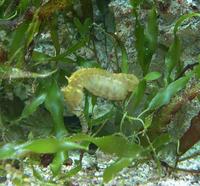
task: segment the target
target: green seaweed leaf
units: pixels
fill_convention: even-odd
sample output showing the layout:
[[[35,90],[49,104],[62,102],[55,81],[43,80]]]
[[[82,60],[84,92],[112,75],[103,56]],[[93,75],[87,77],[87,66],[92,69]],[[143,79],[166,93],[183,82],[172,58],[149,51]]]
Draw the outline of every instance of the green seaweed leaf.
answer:
[[[195,67],[194,72],[197,78],[200,79],[200,63]]]
[[[38,16],[39,8],[35,13],[33,17],[33,19],[29,25],[29,26],[25,35],[25,47],[27,48],[33,40],[35,36],[36,36],[39,31],[39,26],[40,28],[41,21]]]
[[[144,27],[145,26],[141,25],[140,21],[139,21],[137,16],[136,15],[135,31],[135,39],[136,37],[135,45],[137,52],[137,61],[138,63],[141,67],[144,72],[145,65],[144,56],[145,56],[144,51],[145,53],[144,49],[145,41],[144,31]]]
[[[112,118],[114,112],[112,108],[109,110],[107,111],[109,112],[107,112],[103,115],[97,118],[91,119],[90,124],[91,122],[91,126],[96,126],[106,122],[108,120]]]
[[[168,83],[170,83],[172,78],[171,77],[172,70],[176,67],[180,60],[181,52],[181,43],[179,37],[175,35],[174,40],[169,49],[166,56],[165,60],[165,64],[167,68],[167,72],[166,76]]]
[[[0,3],[0,7],[4,4],[5,0],[1,0]]]
[[[60,46],[58,32],[57,23],[58,21],[56,17],[54,17],[49,24],[50,33],[51,35],[51,39],[53,43],[54,47],[56,51],[56,55],[58,55],[60,52]]]
[[[49,62],[51,58],[51,56],[49,56],[49,55],[42,52],[37,51],[33,51],[32,54],[32,60],[36,62],[36,64],[45,63],[45,62]]]
[[[155,149],[157,149],[166,144],[169,143],[172,138],[169,134],[162,134],[160,135],[154,139],[154,142],[153,140],[152,144]]]
[[[190,78],[189,76],[185,76],[185,77],[180,78],[177,80],[171,83],[166,87],[162,90],[158,92],[155,96],[150,102],[148,108],[148,110],[152,110],[157,109],[162,106],[168,103],[169,103],[170,99],[179,91],[185,87]]]
[[[161,76],[161,74],[160,73],[155,71],[156,72],[151,72],[147,74],[144,78],[146,81],[152,81],[160,78]]]
[[[115,41],[116,43],[119,47],[121,51],[122,56],[121,71],[124,73],[128,73],[129,71],[128,55],[124,44],[115,34],[109,33],[110,37],[111,35],[112,37]]]
[[[122,73],[128,73],[129,71],[129,70],[128,55],[124,45],[123,46],[122,42],[120,42],[120,46],[122,54],[122,62],[121,69]]]
[[[35,112],[39,106],[43,103],[44,103],[44,102],[46,98],[46,93],[43,93],[39,95],[32,100],[31,103],[27,104],[23,110],[23,111],[21,115],[20,120],[26,118]]]
[[[50,79],[48,83],[45,85],[46,89],[45,90],[47,94],[45,101],[45,106],[49,112],[50,112],[52,117],[54,121],[55,131],[55,133],[58,138],[62,137],[62,136],[67,134],[67,132],[64,125],[63,116],[63,111],[64,107],[62,97],[62,95],[56,81],[54,79]]]
[[[0,148],[0,159],[2,160],[3,159],[7,159],[14,156],[15,152],[15,148],[13,148],[17,145],[15,144],[11,144],[9,143],[5,145]]]
[[[128,140],[123,137],[119,135],[112,135],[100,137],[93,137],[88,135],[82,134],[76,134],[70,138],[70,141],[74,142],[87,141],[91,142],[98,146],[103,152],[111,154],[114,154],[120,157],[125,157],[129,158],[134,156],[139,156],[139,155],[143,150],[142,146],[139,145],[134,143],[129,142]]]
[[[67,152],[65,151],[58,151],[55,155],[54,159],[53,160],[53,161],[50,166],[51,166],[51,169],[54,176],[58,175],[59,171],[60,173],[61,167],[66,159],[67,157]]]
[[[137,8],[140,4],[142,4],[144,0],[130,0],[130,2],[133,8]]]
[[[17,158],[19,158],[18,157],[31,152],[34,153],[40,153],[38,154],[45,153],[51,153],[64,152],[70,150],[78,149],[87,150],[87,148],[86,147],[79,144],[75,143],[71,141],[67,138],[61,140],[54,138],[46,138],[42,139],[38,139],[19,144],[13,143],[9,143],[0,147],[0,159]]]
[[[144,129],[147,129],[151,126],[153,118],[153,114],[151,114],[146,117],[145,118],[144,125]]]
[[[156,10],[157,9],[153,8],[149,11],[148,16],[147,25],[145,31],[145,36],[147,43],[147,47],[149,51],[149,55],[148,53],[147,57],[149,56],[153,57],[152,56],[156,50],[157,46],[158,29],[157,18]]]
[[[54,57],[52,57],[52,60],[56,60],[55,61],[59,60],[63,61],[61,60],[65,59],[65,57],[75,52],[79,49],[86,45],[87,41],[88,42],[86,38],[82,38],[84,39],[80,39],[80,41],[78,41],[68,48],[65,52],[58,55]]]
[[[111,165],[105,169],[104,173],[103,174],[103,181],[106,183],[113,179],[116,175],[119,172],[124,168],[128,167],[132,162],[134,158],[121,158],[119,159]]]
[[[193,17],[200,17],[200,13],[195,13],[194,12],[187,14],[183,15],[177,20],[175,25],[174,28],[174,35],[176,35],[176,34],[178,30],[178,29],[184,21]]]
[[[141,67],[143,72],[143,75],[146,75],[148,73],[150,64],[152,59],[152,57],[155,52],[157,48],[158,27],[157,20],[157,16],[155,8],[152,8],[148,13],[148,18],[147,23],[145,28],[139,21],[137,13],[134,15],[136,16],[135,33],[136,42],[135,44],[137,52],[137,60]]]
[[[81,172],[82,166],[83,165],[79,164],[77,166],[73,168],[64,175],[69,178],[76,175],[80,170]]]
[[[139,105],[144,97],[144,95],[146,88],[147,83],[145,79],[144,79],[140,81],[135,92],[133,94],[134,97],[132,105],[132,109],[135,110]]]
[[[96,138],[91,139],[92,142],[100,148],[103,152],[111,154],[114,154],[120,157],[131,157],[139,155],[140,152],[141,154],[142,148],[141,146],[134,143],[131,143],[126,140],[126,139],[121,136],[113,135],[110,136],[107,136]]]
[[[16,56],[19,52],[19,48],[20,50],[23,46],[24,42],[25,42],[24,33],[26,33],[29,26],[29,22],[25,22],[20,25],[18,27],[14,32],[13,35],[9,49],[9,57],[10,59],[14,57],[12,56]]]
[[[65,129],[63,117],[63,113],[64,107],[61,93],[56,81],[54,79],[50,79],[49,83],[47,83],[46,88],[47,98],[46,96],[45,102],[45,106],[49,112],[50,112],[54,122],[54,130],[55,134],[58,139],[62,139],[64,135],[67,135],[67,130]],[[56,175],[58,174],[60,170],[62,165],[66,158],[66,152],[61,150],[57,152],[53,161],[51,164],[51,169],[54,175]]]
[[[178,29],[184,21],[190,18],[195,17],[200,17],[200,14],[198,13],[190,13],[188,14],[182,15],[176,22],[174,28],[174,40],[169,49],[167,55],[165,59],[165,63],[167,68],[166,77],[168,83],[172,82],[173,79],[175,79],[171,77],[172,72],[175,68],[176,67],[177,72],[180,72],[181,70],[180,62],[181,50],[181,44],[180,39],[177,34],[178,30]]]
[[[25,71],[24,71],[19,68],[15,68],[10,66],[0,65],[0,79],[10,79],[27,78],[45,78],[52,75],[53,74],[58,70],[50,71],[52,72],[41,73],[41,74],[33,72]]]
[[[17,8],[20,13],[20,14],[25,12],[30,5],[30,1],[28,0],[29,1],[25,0],[20,0],[19,5],[18,4]]]
[[[74,23],[78,31],[82,37],[84,37],[84,33],[85,35],[83,25],[78,18],[75,17],[73,20]]]

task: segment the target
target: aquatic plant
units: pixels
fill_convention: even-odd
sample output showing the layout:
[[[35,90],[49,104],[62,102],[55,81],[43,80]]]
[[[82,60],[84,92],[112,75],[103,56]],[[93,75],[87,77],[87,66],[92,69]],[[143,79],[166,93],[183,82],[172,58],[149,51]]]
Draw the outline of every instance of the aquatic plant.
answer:
[[[157,21],[157,12],[156,3],[148,3],[147,20],[143,22],[140,16],[140,11],[145,11],[141,8],[147,2],[138,0],[130,1],[132,5],[132,12],[135,19],[135,46],[137,54],[137,63],[142,71],[139,79],[135,76],[128,60],[127,51],[123,42],[114,32],[114,22],[110,25],[112,29],[106,24],[108,20],[105,14],[110,14],[107,1],[98,1],[97,6],[103,16],[103,26],[97,24],[93,18],[93,12],[89,11],[85,13],[85,6],[92,10],[92,0],[80,1],[79,6],[75,6],[77,2],[51,0],[47,2],[37,1],[0,1],[0,8],[0,27],[7,33],[7,38],[1,43],[0,52],[0,127],[1,140],[0,159],[5,161],[9,159],[20,159],[25,156],[29,157],[34,174],[42,183],[46,182],[34,168],[36,161],[30,154],[44,154],[49,153],[54,156],[49,163],[54,176],[67,180],[81,170],[82,166],[81,158],[72,170],[68,172],[67,176],[61,172],[61,167],[69,156],[68,152],[79,149],[82,153],[89,150],[89,144],[93,142],[102,152],[115,155],[119,158],[110,166],[105,169],[103,177],[104,182],[108,182],[122,169],[132,164],[136,165],[149,159],[155,159],[159,170],[163,164],[171,169],[172,165],[167,164],[163,158],[167,154],[174,152],[174,170],[179,161],[183,161],[199,154],[198,152],[186,158],[182,158],[183,154],[199,141],[199,118],[199,114],[192,118],[190,127],[180,138],[174,139],[166,129],[180,109],[200,95],[200,86],[198,82],[200,75],[200,60],[189,66],[184,66],[180,60],[181,52],[181,39],[178,34],[179,28],[184,21],[194,17],[199,17],[200,13],[191,13],[181,16],[175,23],[173,34],[174,38],[170,46],[166,46],[166,56],[163,62],[164,72],[152,71],[151,66],[153,57],[158,51],[159,46],[158,39],[159,29]],[[116,58],[114,73],[109,72],[101,67],[101,63],[96,46],[97,36],[100,33],[105,36],[100,42],[104,43],[106,50],[104,54],[108,55],[108,46],[114,47]],[[97,102],[97,97],[107,100],[113,107],[95,119],[89,112],[90,107],[101,107]],[[67,118],[64,114],[71,112],[81,118],[89,125],[89,132],[87,126],[83,126],[83,132],[88,131],[87,134],[80,134],[81,128]],[[85,56],[81,55],[79,50],[83,48],[93,52],[93,59],[89,59]],[[47,50],[42,50],[44,42],[48,43]],[[109,135],[103,130],[105,125],[109,128]],[[64,35],[60,28],[64,25],[65,29]],[[48,41],[43,40],[43,35],[48,36]],[[191,79],[196,83],[189,86]],[[121,55],[117,55],[119,50]],[[68,85],[66,79],[67,75]]]
[[[122,101],[126,99],[129,94],[135,90],[137,86],[139,81],[135,75],[131,74],[118,73],[118,74],[109,72],[101,69],[93,68],[84,68],[86,69],[81,69],[73,73],[68,80],[68,85],[62,89],[64,96],[65,100],[69,110],[76,115],[81,118],[81,124],[83,128],[83,132],[87,132],[87,123],[85,123],[85,120],[82,115],[84,114],[84,102],[85,98],[84,93],[84,89],[96,96],[104,98],[108,100],[117,101]]]

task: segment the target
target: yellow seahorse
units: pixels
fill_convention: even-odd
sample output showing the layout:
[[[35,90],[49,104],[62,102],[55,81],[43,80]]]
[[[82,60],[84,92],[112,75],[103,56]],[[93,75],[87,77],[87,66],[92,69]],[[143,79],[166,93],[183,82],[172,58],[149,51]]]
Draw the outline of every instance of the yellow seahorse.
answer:
[[[112,73],[102,69],[94,68],[85,68],[78,70],[72,74],[68,80],[68,86],[67,86],[62,89],[64,96],[64,98],[69,110],[74,114],[81,118],[82,124],[82,129],[85,133],[87,130],[87,126],[85,126],[84,122],[85,122],[83,117],[84,99],[84,89],[96,96],[104,98],[109,100],[120,101],[125,99],[129,93],[135,90],[139,82],[138,78],[134,75],[132,74],[116,73]]]

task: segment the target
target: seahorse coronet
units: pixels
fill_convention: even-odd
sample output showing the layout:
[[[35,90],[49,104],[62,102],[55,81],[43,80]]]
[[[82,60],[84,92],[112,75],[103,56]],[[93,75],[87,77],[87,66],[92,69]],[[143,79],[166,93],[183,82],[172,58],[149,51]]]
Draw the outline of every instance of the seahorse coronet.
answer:
[[[83,68],[74,72],[69,78],[67,77],[68,81],[68,85],[67,86],[62,88],[62,91],[64,95],[65,101],[68,107],[71,111],[73,113],[77,115],[80,115],[80,113],[83,108],[84,104],[83,103],[85,98],[84,97],[84,89],[85,89],[92,94],[99,97],[102,97],[109,100],[118,101],[126,99],[127,95],[131,92],[135,90],[139,82],[138,78],[133,74],[116,73],[112,73],[102,69],[96,68]],[[80,111],[80,112],[77,112],[77,110]]]

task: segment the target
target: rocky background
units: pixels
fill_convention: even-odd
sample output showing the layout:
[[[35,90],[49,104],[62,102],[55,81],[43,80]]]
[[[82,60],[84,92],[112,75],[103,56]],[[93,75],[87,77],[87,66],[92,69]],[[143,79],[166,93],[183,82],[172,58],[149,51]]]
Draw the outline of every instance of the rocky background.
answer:
[[[162,171],[159,173],[154,162],[150,161],[136,167],[131,166],[121,171],[119,175],[106,185],[111,186],[125,185],[129,186],[138,185],[157,186],[155,185],[166,186],[174,186],[178,185],[185,186],[200,186],[200,175],[193,172],[184,172],[180,170],[173,171],[170,167],[163,166]],[[191,12],[200,12],[200,0],[157,0],[157,4],[159,27],[159,47],[150,68],[155,71],[164,72],[163,68],[164,58],[166,51],[173,39],[173,27],[176,20],[182,15]],[[134,26],[135,20],[132,14],[132,8],[128,0],[112,0],[109,4],[109,14],[111,13],[110,19],[114,19],[116,25],[107,25],[107,32],[112,31],[114,26],[116,35],[125,45],[131,70],[137,75],[141,76],[141,70],[139,66],[136,62],[136,51],[134,47],[135,38],[134,37]],[[92,185],[101,185],[103,179],[102,177],[104,169],[114,161],[116,157],[106,155],[98,150],[94,156],[86,153],[83,159],[83,170],[67,182],[63,183],[63,180],[55,179],[59,185],[67,185],[76,186],[83,185],[87,186]],[[180,35],[182,43],[182,53],[181,60],[185,66],[196,63],[199,59],[200,49],[200,18],[195,18],[183,23],[178,33]],[[104,34],[97,24],[96,29],[97,38],[96,47],[96,53],[85,47],[81,48],[78,52],[79,55],[91,61],[96,56],[101,67],[105,68],[111,71],[117,71],[121,56],[120,52],[115,51],[111,40],[107,39],[107,45],[103,42],[104,38]],[[195,99],[191,102],[187,102],[184,106],[170,123],[167,130],[176,138],[182,136],[187,129],[191,119],[199,113],[200,109],[200,103]],[[0,177],[0,182],[2,185],[14,185],[12,180],[22,177],[21,172],[7,165],[5,170],[8,172],[6,181]],[[29,166],[27,157],[24,161],[25,165],[24,170],[24,174],[28,178],[24,178],[28,185],[41,185],[34,177],[34,173]],[[178,167],[181,169],[189,169],[200,170],[200,157],[185,161]],[[55,52],[52,46],[48,43],[49,33],[47,33],[38,39],[44,42],[43,46],[38,46],[37,50],[41,52],[45,51],[52,55]],[[50,180],[52,176],[49,168],[42,168],[36,165],[34,168],[42,174],[45,179]],[[72,162],[62,167],[64,175],[69,170],[73,168],[75,160],[79,159],[78,152],[72,155]],[[61,17],[60,22],[60,41],[64,40],[67,32]],[[6,42],[8,39],[3,29],[0,33],[0,42]],[[200,150],[200,145],[196,144],[185,156],[195,151]],[[141,16],[145,22],[147,16],[145,9],[148,10],[148,7],[143,7],[144,11]],[[97,21],[100,13],[94,8],[94,16]],[[102,109],[109,106],[105,104]],[[191,81],[191,84],[195,84],[195,81]],[[73,28],[71,28],[70,32],[73,32]],[[71,59],[75,59],[72,54]]]

